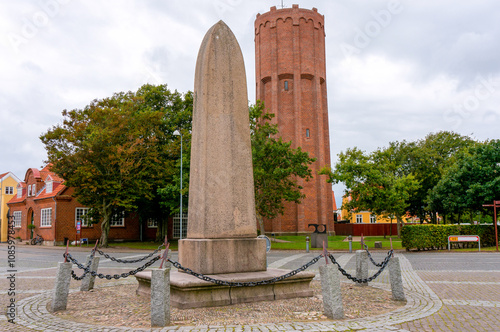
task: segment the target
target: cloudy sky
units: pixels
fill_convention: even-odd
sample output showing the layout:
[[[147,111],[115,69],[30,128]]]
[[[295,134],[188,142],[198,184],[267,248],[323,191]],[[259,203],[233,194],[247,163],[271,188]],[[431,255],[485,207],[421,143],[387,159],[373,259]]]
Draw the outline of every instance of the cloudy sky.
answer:
[[[60,121],[62,109],[82,108],[94,99],[110,96],[115,92],[134,90],[146,83],[163,84],[182,92],[192,90],[196,57],[202,39],[207,30],[220,19],[224,20],[237,36],[245,58],[250,101],[255,102],[254,37],[253,24],[257,13],[267,12],[271,6],[281,7],[281,0],[213,0],[149,0],[48,0],[14,1],[0,0],[0,173],[12,171],[22,180],[28,167],[43,167],[46,153],[38,137]],[[290,8],[294,2],[307,9],[315,7],[325,16],[328,96],[332,163],[336,162],[338,153],[354,145],[367,152],[385,146],[391,141],[420,139],[431,132],[450,130],[482,140],[500,138],[500,3],[496,0],[459,1],[445,0],[394,1],[382,0],[285,0],[283,5]],[[343,193],[336,190],[337,198]]]

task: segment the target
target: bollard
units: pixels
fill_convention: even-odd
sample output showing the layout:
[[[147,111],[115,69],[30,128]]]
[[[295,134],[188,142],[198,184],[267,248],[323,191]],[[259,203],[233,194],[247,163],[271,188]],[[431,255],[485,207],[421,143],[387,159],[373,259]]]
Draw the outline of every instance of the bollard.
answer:
[[[309,236],[306,236],[306,253],[309,253],[309,243],[310,239]]]
[[[58,264],[58,268],[56,276],[56,280],[54,289],[53,294],[51,306],[51,311],[54,312],[66,309],[67,305],[67,300],[69,292],[69,287],[71,279],[72,263],[68,262],[60,263]]]
[[[394,257],[390,259],[389,263],[390,285],[391,283],[392,295],[393,299],[397,301],[404,301],[406,300],[403,287],[402,276],[400,265],[398,257]]]
[[[170,324],[170,267],[159,269],[153,269],[151,272],[151,327],[163,327]]]
[[[359,279],[367,279],[368,277],[368,255],[366,251],[364,250],[357,250],[356,253],[356,278]],[[359,286],[366,286],[369,284],[367,283],[355,283]]]
[[[352,253],[352,235],[350,235],[348,236],[349,246],[349,253]]]
[[[341,290],[340,275],[339,271],[333,263],[328,265],[323,265],[319,267],[321,284],[323,300],[324,312],[327,317],[331,319],[343,319],[344,317],[342,298]]]
[[[89,272],[82,280],[80,291],[88,291],[94,288],[95,276],[92,276]],[[94,272],[98,272],[97,271],[99,265],[100,257],[93,257],[92,262],[90,266],[90,271]],[[87,258],[86,263],[86,267],[91,259],[91,255],[88,255]]]

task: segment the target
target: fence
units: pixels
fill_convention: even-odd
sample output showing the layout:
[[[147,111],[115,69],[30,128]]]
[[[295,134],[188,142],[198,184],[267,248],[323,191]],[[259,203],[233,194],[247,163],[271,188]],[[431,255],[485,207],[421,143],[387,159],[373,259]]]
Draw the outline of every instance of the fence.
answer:
[[[395,221],[393,224],[359,224],[352,223],[344,224],[335,224],[335,234],[349,236],[347,235],[357,236],[361,236],[362,234],[365,236],[382,236],[397,235],[397,225]],[[392,230],[390,229],[392,225]]]

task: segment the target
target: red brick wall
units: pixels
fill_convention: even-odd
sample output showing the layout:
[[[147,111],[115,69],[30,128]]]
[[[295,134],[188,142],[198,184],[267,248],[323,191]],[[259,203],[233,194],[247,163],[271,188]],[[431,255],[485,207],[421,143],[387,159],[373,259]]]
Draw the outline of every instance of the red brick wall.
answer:
[[[276,115],[275,119],[281,135],[285,141],[292,141],[292,147],[300,147],[318,160],[311,167],[314,178],[308,182],[301,182],[306,197],[301,204],[287,203],[285,214],[274,219],[265,221],[266,232],[285,233],[309,233],[308,223],[326,224],[328,231],[334,231],[332,193],[331,185],[325,182],[327,177],[316,175],[323,166],[330,166],[330,153],[326,82],[325,45],[324,16],[318,13],[316,9],[311,10],[294,7],[277,10],[274,6],[269,12],[257,16],[255,23],[256,79],[256,98],[264,101],[266,108]],[[284,87],[284,81],[288,81],[288,92]],[[306,137],[307,128],[310,136]]]

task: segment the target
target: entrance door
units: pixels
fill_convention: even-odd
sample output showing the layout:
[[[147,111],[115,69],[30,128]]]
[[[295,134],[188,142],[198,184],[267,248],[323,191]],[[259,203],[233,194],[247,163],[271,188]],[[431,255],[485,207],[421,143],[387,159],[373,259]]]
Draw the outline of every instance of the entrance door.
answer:
[[[34,214],[32,209],[30,209],[28,213],[28,220],[29,220],[31,225],[34,225]],[[33,239],[34,227],[29,227],[30,233],[30,239]]]

